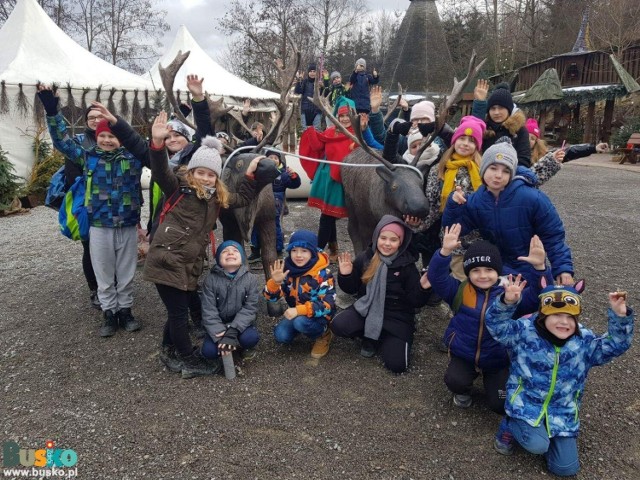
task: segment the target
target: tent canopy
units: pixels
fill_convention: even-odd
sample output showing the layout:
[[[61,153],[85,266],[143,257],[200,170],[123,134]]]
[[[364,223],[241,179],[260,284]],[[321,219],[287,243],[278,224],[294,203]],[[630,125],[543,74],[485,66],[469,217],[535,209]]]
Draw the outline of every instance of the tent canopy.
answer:
[[[186,74],[196,74],[205,79],[204,84],[205,91],[215,97],[230,97],[240,102],[246,98],[261,100],[271,100],[280,98],[278,94],[252,85],[229,72],[216,62],[200,47],[184,25],[181,25],[171,46],[160,59],[144,76],[151,80],[154,85],[155,89],[163,89],[162,82],[159,71],[159,64],[166,68],[175,58],[179,51],[185,52],[189,51],[190,55],[176,75],[173,90],[187,91],[186,82]]]
[[[59,28],[42,9],[35,0],[18,0],[11,14],[0,31],[0,80],[4,80],[6,84],[34,84],[39,81],[46,83],[70,84],[79,88],[96,88],[101,84],[103,88],[134,89],[152,89],[151,82],[147,79],[128,72],[97,57],[79,45]]]
[[[548,102],[552,102],[563,99],[563,93],[561,83],[555,68],[549,68],[543,72],[543,73],[529,90],[527,90],[523,97],[518,100],[519,104]]]

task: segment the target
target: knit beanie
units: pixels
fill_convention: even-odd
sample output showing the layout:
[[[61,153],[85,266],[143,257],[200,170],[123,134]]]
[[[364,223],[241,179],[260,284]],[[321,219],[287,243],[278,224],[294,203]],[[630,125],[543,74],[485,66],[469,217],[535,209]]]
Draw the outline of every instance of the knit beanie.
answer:
[[[411,132],[407,138],[407,146],[409,147],[417,140],[421,140],[424,138],[420,131],[416,128],[415,131]]]
[[[220,266],[220,256],[224,249],[231,246],[236,248],[240,254],[242,263],[245,264],[246,262],[246,257],[244,249],[238,242],[231,240],[227,240],[222,243],[216,250],[216,256],[215,254],[216,263]]]
[[[357,59],[355,63],[356,68],[358,65],[362,65],[366,70],[366,68],[367,67],[365,59],[361,58]]]
[[[291,252],[292,249],[296,247],[304,248],[309,250],[312,252],[318,252],[318,242],[316,234],[310,231],[306,230],[299,230],[294,232],[291,236],[288,244],[286,248],[286,252]]]
[[[331,73],[330,78],[331,82],[337,78],[341,78],[341,76],[340,72],[336,71],[335,71]]]
[[[498,141],[484,152],[480,168],[481,179],[490,165],[495,164],[502,164],[509,168],[511,173],[510,178],[514,177],[518,164],[518,159],[516,150],[512,147],[509,137],[501,137]]]
[[[501,83],[496,86],[493,92],[488,98],[487,109],[489,110],[493,106],[498,105],[503,107],[507,109],[510,115],[512,114],[514,107],[514,103],[510,92],[510,88],[508,83]]]
[[[173,131],[186,138],[190,143],[191,139],[191,134],[188,129],[186,125],[177,119],[173,119],[166,123],[172,132]]]
[[[314,64],[310,64],[309,63],[307,72],[314,71],[316,71],[316,65]]]
[[[343,105],[339,107],[337,112],[338,116],[345,115],[349,115],[350,113],[350,109],[348,105]]]
[[[221,177],[222,163],[220,152],[223,147],[219,139],[213,136],[206,136],[202,141],[201,146],[196,150],[188,164],[187,169],[190,170],[200,167],[207,168],[215,172],[218,177]]]
[[[403,226],[398,223],[390,223],[384,226],[383,226],[380,233],[387,231],[389,231],[395,234],[399,237],[400,241],[401,245],[402,244],[404,237],[405,230]]]
[[[529,118],[526,122],[526,126],[528,133],[540,138],[540,129],[537,121],[533,118]]]
[[[278,161],[282,161],[282,157],[280,153],[277,151],[269,148],[265,148],[264,150],[264,154],[267,158],[268,157],[271,155],[275,155],[280,160]]]
[[[104,119],[100,121],[96,127],[95,133],[96,137],[98,137],[100,133],[105,132],[111,133],[113,136],[113,133],[110,127],[108,120]]]
[[[476,147],[479,152],[482,148],[482,141],[483,135],[486,129],[486,125],[484,121],[473,116],[464,116],[461,120],[452,137],[451,145],[454,145],[456,140],[462,136],[471,136],[475,141]]]
[[[410,116],[410,121],[422,118],[428,118],[431,123],[435,120],[435,107],[434,103],[430,101],[425,100],[415,104],[412,108]]]
[[[488,241],[483,240],[479,240],[472,243],[466,251],[463,258],[463,268],[466,276],[468,277],[471,270],[478,267],[487,267],[493,269],[500,275],[502,271],[502,260],[501,255],[497,247]]]

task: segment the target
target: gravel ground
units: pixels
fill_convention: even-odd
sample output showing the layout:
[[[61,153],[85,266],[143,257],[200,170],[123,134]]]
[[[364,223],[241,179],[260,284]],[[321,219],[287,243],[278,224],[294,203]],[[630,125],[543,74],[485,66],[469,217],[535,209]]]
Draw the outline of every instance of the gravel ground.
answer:
[[[0,361],[2,441],[14,440],[23,448],[42,448],[47,439],[78,453],[78,478],[107,479],[292,479],[532,479],[548,476],[542,459],[519,451],[511,458],[494,453],[491,440],[500,418],[487,410],[480,395],[474,396],[474,405],[468,410],[455,409],[442,379],[448,358],[435,345],[447,322],[446,312],[436,307],[421,311],[410,373],[399,376],[390,375],[377,360],[360,358],[356,342],[342,339],[335,341],[328,356],[316,362],[309,357],[311,342],[300,338],[290,348],[275,345],[271,332],[275,320],[261,313],[258,324],[262,337],[256,358],[241,365],[241,375],[231,383],[221,376],[183,380],[163,369],[156,355],[165,316],[155,289],[137,274],[135,312],[145,327],[132,335],[121,331],[108,340],[97,336],[101,315],[90,307],[80,264],[81,246],[59,235],[54,212],[41,206],[24,215],[0,219]],[[564,219],[578,274],[587,278],[586,302],[582,322],[597,331],[605,331],[606,292],[620,288],[630,291],[630,304],[638,304],[639,279],[640,177],[636,172],[568,165],[545,187]],[[582,467],[577,479],[640,479],[640,364],[636,345],[625,356],[591,372],[581,413],[582,429],[579,444]],[[284,225],[287,232],[302,227],[316,230],[318,212],[293,201]],[[340,245],[347,245],[346,220],[339,222]]]

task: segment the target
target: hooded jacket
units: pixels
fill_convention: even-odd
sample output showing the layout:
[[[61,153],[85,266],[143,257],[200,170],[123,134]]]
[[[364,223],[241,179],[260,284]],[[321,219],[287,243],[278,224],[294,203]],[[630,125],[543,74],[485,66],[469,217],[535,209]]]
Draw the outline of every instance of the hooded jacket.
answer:
[[[396,217],[389,215],[384,215],[373,232],[373,238],[377,239],[383,227],[390,223],[402,223],[405,231],[404,237],[397,256],[388,268],[384,309],[383,330],[405,341],[412,341],[415,325],[415,310],[427,304],[429,293],[420,286],[420,274],[415,264],[418,258],[417,254],[410,248],[412,233],[410,228]],[[353,271],[348,275],[338,274],[338,284],[345,293],[356,294],[358,298],[366,296],[366,285],[361,278],[373,257],[375,248],[372,244],[363,252],[358,255],[353,263]]]
[[[618,316],[608,308],[608,331],[600,337],[580,324],[580,335],[572,335],[562,347],[556,346],[539,335],[535,327],[536,315],[530,318],[512,319],[518,305],[506,305],[498,297],[487,312],[485,319],[487,329],[494,338],[510,350],[511,360],[510,374],[506,386],[507,394],[505,404],[506,415],[522,420],[533,426],[544,425],[550,437],[577,437],[580,425],[579,414],[587,375],[591,367],[605,364],[626,351],[631,346],[635,313],[628,308],[625,316]]]
[[[483,184],[476,192],[469,195],[465,204],[459,205],[449,196],[442,220],[442,227],[450,226],[455,223],[460,223],[462,227],[462,236],[477,228],[483,238],[497,246],[501,253],[504,266],[503,274],[522,273],[529,282],[535,278],[532,265],[518,260],[517,256],[524,256],[528,254],[531,237],[536,234],[540,237],[551,265],[553,276],[557,277],[560,273],[574,273],[571,251],[565,241],[565,232],[563,224],[551,200],[541,191],[535,187],[537,179],[534,173],[528,168],[518,167],[516,175],[496,198]]]

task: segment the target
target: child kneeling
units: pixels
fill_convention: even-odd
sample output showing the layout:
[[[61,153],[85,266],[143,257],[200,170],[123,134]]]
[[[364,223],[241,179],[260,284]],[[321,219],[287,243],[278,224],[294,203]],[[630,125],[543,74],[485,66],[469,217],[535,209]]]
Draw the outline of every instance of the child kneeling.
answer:
[[[519,277],[509,281],[503,298],[498,298],[486,313],[486,326],[492,336],[510,350],[511,366],[507,387],[506,415],[501,423],[493,445],[499,453],[507,455],[512,453],[515,441],[532,454],[544,454],[549,471],[558,476],[574,476],[579,470],[577,439],[580,424],[578,417],[587,375],[591,367],[605,364],[623,353],[630,347],[633,334],[634,312],[626,306],[626,292],[609,293],[608,333],[598,336],[578,323],[582,300],[580,294],[585,287],[582,280],[571,286],[547,286],[543,282],[538,313],[530,318],[511,319],[519,303],[524,284]]]
[[[349,338],[358,337],[363,339],[361,355],[365,357],[373,357],[379,346],[385,367],[395,373],[402,373],[408,368],[410,353],[415,327],[415,309],[425,305],[429,298],[426,274],[421,278],[416,266],[417,254],[408,249],[411,242],[412,233],[408,226],[399,218],[389,215],[384,215],[374,230],[371,246],[363,252],[352,263],[350,253],[340,253],[339,258],[339,286],[345,293],[358,294],[359,299],[350,307],[337,315],[332,323],[331,328],[336,335]]]
[[[327,354],[332,340],[332,335],[329,324],[335,312],[335,293],[333,276],[329,268],[329,257],[317,247],[317,235],[307,230],[300,230],[293,233],[287,247],[288,257],[283,260],[276,260],[271,268],[271,277],[265,285],[264,295],[269,302],[277,302],[281,296],[285,298],[289,307],[284,313],[284,317],[274,328],[274,338],[279,343],[290,344],[300,332],[315,340],[311,353],[312,358],[321,358]]]
[[[260,337],[255,325],[258,309],[259,289],[257,277],[247,269],[244,250],[239,243],[230,240],[222,243],[216,251],[216,263],[206,278],[202,288],[201,296],[203,324],[207,334],[202,345],[202,357],[215,359],[222,355],[230,354],[237,349],[241,349],[244,357],[250,356],[251,349],[257,345]]]

